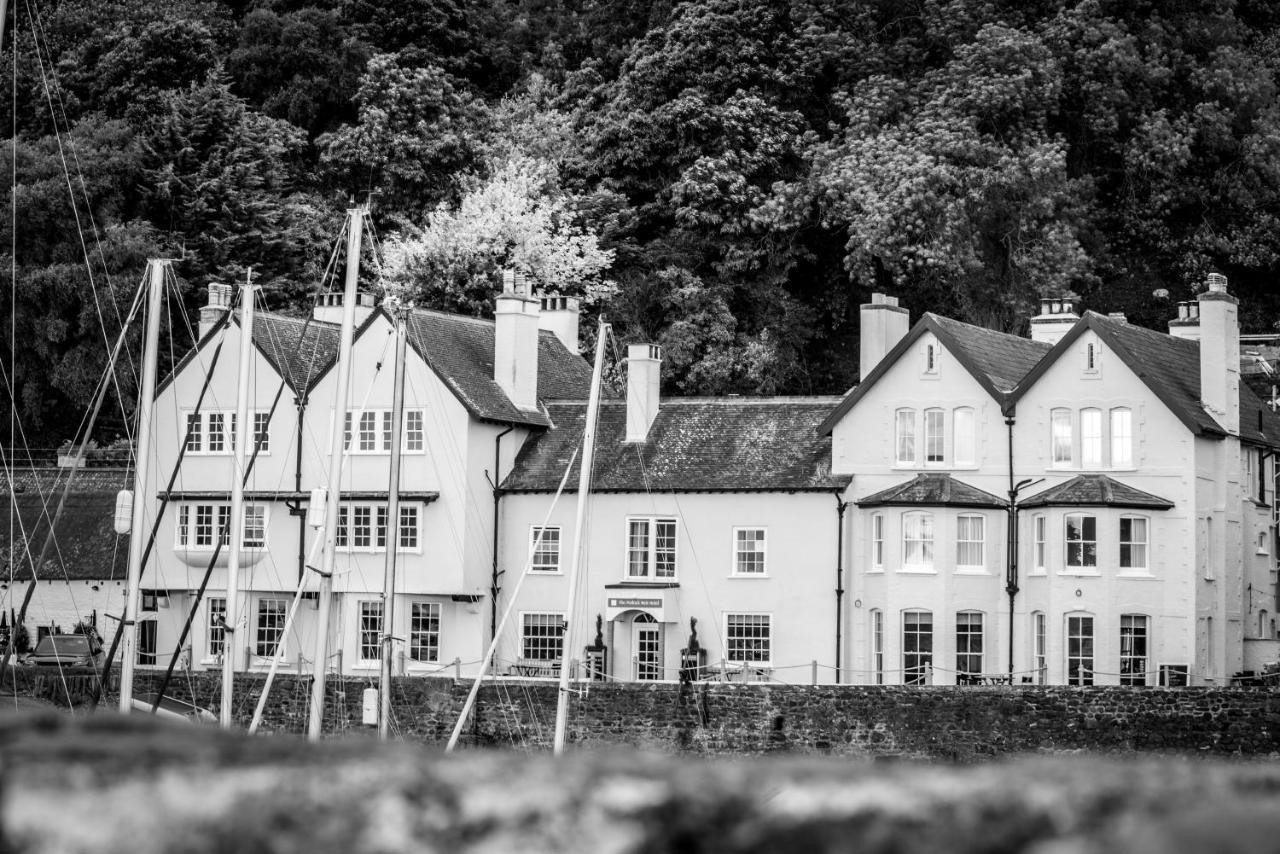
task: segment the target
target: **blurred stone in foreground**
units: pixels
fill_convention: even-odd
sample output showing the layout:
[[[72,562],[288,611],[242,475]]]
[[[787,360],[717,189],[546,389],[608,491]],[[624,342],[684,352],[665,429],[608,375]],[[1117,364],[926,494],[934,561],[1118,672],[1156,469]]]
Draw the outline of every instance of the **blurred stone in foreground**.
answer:
[[[313,746],[288,737],[259,738],[100,713],[74,720],[53,714],[12,717],[0,724],[1,852],[79,852],[144,854],[214,852],[761,852],[1037,852],[1256,852],[1280,850],[1280,764],[1210,762],[1171,757],[1124,761],[1042,756],[997,764],[953,766],[793,757],[736,761],[683,760],[636,753],[582,753],[559,762],[546,755],[476,752],[450,757],[413,745],[346,741]]]

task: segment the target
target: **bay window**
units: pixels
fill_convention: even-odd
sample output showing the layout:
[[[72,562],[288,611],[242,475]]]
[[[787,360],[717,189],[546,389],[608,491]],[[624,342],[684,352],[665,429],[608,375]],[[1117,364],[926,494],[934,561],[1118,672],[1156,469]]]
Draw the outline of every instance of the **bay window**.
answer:
[[[1071,568],[1092,568],[1097,566],[1097,528],[1095,516],[1085,514],[1073,513],[1065,516],[1066,567]]]
[[[908,513],[903,516],[903,568],[911,570],[933,570],[933,516],[927,513]]]

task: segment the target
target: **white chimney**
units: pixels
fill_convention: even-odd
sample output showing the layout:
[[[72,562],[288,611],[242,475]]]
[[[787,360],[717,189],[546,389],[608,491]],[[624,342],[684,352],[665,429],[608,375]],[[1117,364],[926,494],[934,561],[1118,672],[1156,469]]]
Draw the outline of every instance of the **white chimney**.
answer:
[[[539,329],[552,331],[570,352],[576,354],[580,352],[578,340],[579,326],[579,299],[556,295],[543,295],[540,300]]]
[[[495,331],[494,380],[515,406],[524,410],[537,410],[539,314],[539,301],[530,295],[528,284],[522,274],[506,269],[503,274],[503,290],[497,297],[495,307]]]
[[[1215,273],[1208,276],[1208,289],[1198,296],[1200,328],[1200,368],[1201,398],[1204,405],[1225,430],[1232,434],[1238,434],[1240,425],[1239,400],[1239,344],[1238,301],[1227,292],[1226,277]]]
[[[342,320],[344,292],[339,291],[320,294],[317,298],[313,312],[313,319],[318,322],[340,324]],[[357,300],[355,312],[355,323],[358,328],[375,310],[375,300],[373,295],[368,293],[356,293]]]
[[[875,367],[899,341],[903,339],[909,330],[909,312],[898,305],[898,298],[879,293],[872,293],[872,303],[862,305],[860,311],[860,379],[865,379]]]
[[[1031,340],[1052,345],[1064,337],[1080,318],[1076,311],[1074,299],[1060,298],[1041,298],[1040,303],[1040,313],[1030,320]]]
[[[1178,316],[1169,322],[1169,335],[1190,340],[1199,340],[1201,336],[1200,321],[1200,307],[1197,301],[1184,301],[1178,303]]]
[[[208,302],[200,311],[198,330],[199,339],[203,339],[209,332],[223,317],[230,308],[232,296],[232,285],[212,282],[208,286]]]
[[[644,442],[659,410],[661,351],[659,346],[651,344],[633,344],[628,347],[627,374],[627,417],[626,442]]]

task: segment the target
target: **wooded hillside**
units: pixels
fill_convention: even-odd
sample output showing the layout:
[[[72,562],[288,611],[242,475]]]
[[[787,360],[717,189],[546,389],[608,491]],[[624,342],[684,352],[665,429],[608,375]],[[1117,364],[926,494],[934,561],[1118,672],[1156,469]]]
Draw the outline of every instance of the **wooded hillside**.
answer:
[[[370,264],[369,285],[405,287],[423,305],[484,314],[502,264],[521,264],[545,288],[580,294],[627,338],[664,344],[666,393],[837,393],[857,378],[857,307],[874,288],[899,295],[915,316],[926,310],[1020,332],[1039,295],[1077,294],[1086,306],[1160,328],[1211,269],[1228,274],[1247,331],[1271,331],[1280,302],[1280,103],[1280,3],[1257,0],[1083,0],[619,0],[22,0],[6,33],[4,124],[16,137],[2,157],[15,188],[3,224],[4,279],[3,338],[18,341],[12,381],[30,445],[57,444],[79,420],[148,255],[174,256],[189,311],[202,304],[208,282],[242,280],[250,267],[273,309],[302,311],[331,254],[345,208],[371,194],[382,270]],[[185,321],[173,316],[177,353],[190,341]],[[125,370],[119,396],[132,397]]]

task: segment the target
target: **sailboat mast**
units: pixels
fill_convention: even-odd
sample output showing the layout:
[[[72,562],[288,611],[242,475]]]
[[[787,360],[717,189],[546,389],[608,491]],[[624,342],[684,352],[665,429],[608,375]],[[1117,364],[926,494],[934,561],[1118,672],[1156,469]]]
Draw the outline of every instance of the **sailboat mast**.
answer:
[[[145,500],[153,434],[152,414],[155,392],[160,319],[165,275],[169,264],[167,260],[149,260],[149,286],[141,385],[138,393],[135,468],[131,532],[129,540],[128,569],[125,607],[121,618],[124,625],[119,708],[122,713],[129,713],[132,703],[132,685],[137,652],[137,618],[139,611],[143,552],[146,526],[144,518]]]
[[[563,636],[553,749],[555,755],[561,755],[565,748],[569,686],[571,639],[574,626],[574,609],[580,594],[581,580],[580,567],[587,503],[594,456],[594,445],[602,378],[605,343],[610,328],[603,320],[599,323],[590,393],[584,426],[583,449],[579,478],[576,514],[569,573],[569,599]]]
[[[381,669],[379,728],[380,739],[388,739],[391,706],[390,695],[393,665],[392,661],[396,565],[399,537],[399,499],[403,422],[407,326],[410,307],[407,303],[397,302],[394,309],[396,330],[395,343],[392,422],[393,431],[390,461],[390,475],[387,520],[387,541],[384,580],[382,596],[383,643]]]
[[[353,338],[364,208],[358,207],[350,210],[343,309],[340,332],[335,393],[334,417],[329,458],[330,464],[324,521],[324,545],[319,587],[317,632],[307,739],[318,742],[321,734],[328,653],[328,635],[333,586],[332,578],[336,561],[336,539],[350,374],[351,351]]]
[[[224,728],[232,727],[232,702],[236,661],[240,647],[238,632],[240,607],[239,574],[241,557],[244,546],[244,475],[253,426],[249,417],[248,404],[255,304],[255,287],[247,280],[242,290],[241,311],[241,328],[234,437],[234,454],[230,519],[230,549],[227,568],[226,601],[224,619],[222,685],[219,723]]]

